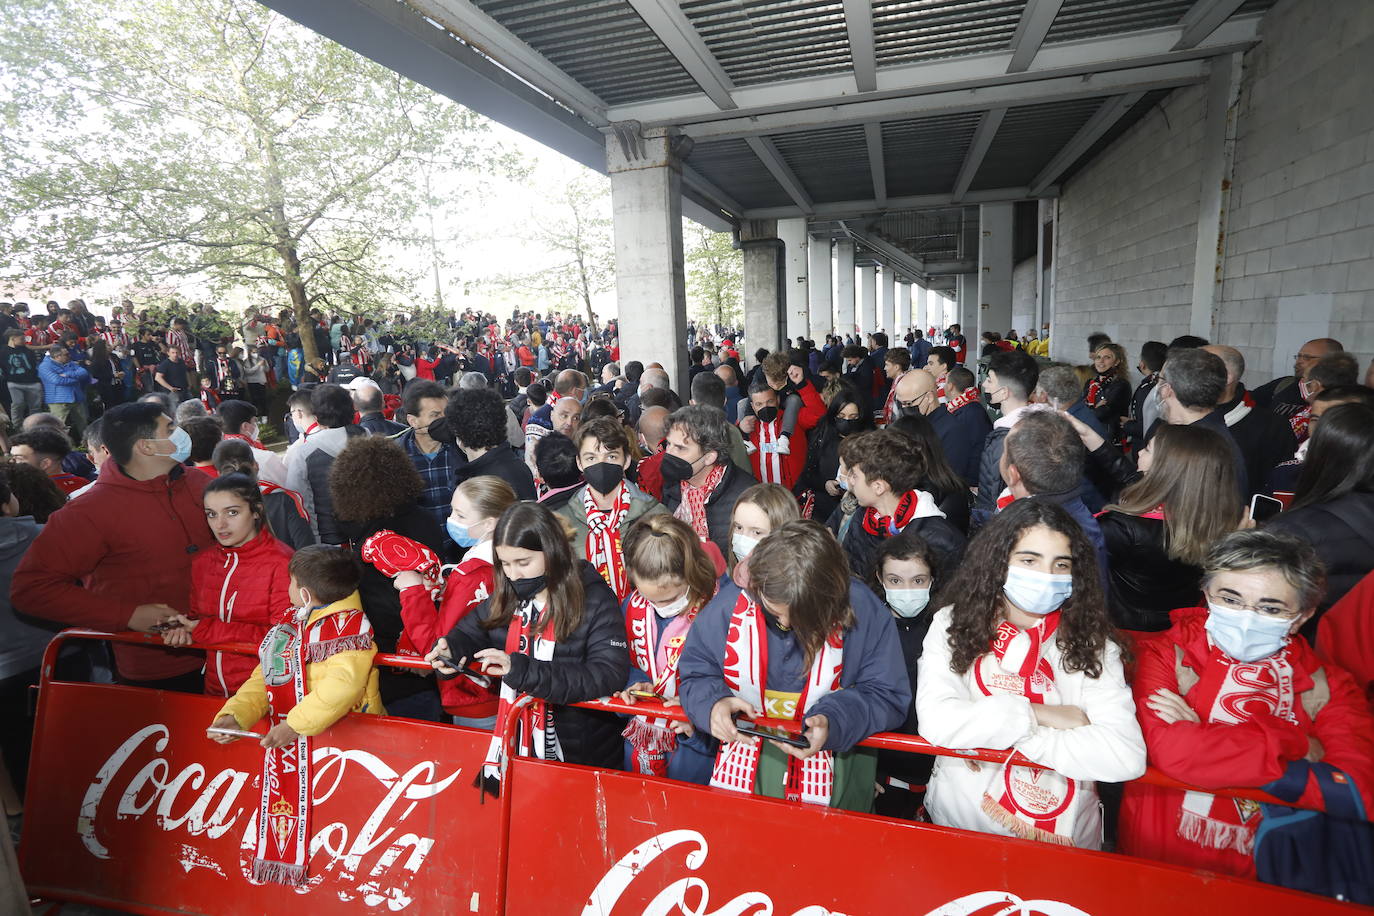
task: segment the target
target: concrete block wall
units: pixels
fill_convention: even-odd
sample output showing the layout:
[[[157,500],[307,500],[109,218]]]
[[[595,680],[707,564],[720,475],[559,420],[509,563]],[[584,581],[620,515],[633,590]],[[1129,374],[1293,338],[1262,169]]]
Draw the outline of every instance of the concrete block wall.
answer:
[[[1099,330],[1125,345],[1133,359],[1141,343],[1153,339],[1168,340],[1188,330],[1200,187],[1198,177],[1206,99],[1200,85],[1174,91],[1069,182],[1059,201],[1055,262],[1055,297],[1051,344],[1054,358],[1077,364],[1088,362],[1086,337]]]
[[[1229,204],[1221,306],[1214,329],[1217,338],[1240,348],[1247,361],[1247,376],[1256,379],[1292,373],[1292,357],[1303,342],[1317,336],[1334,336],[1366,363],[1374,354],[1374,4],[1364,0],[1321,2],[1285,1],[1275,6],[1263,22],[1264,41],[1246,56],[1239,112],[1232,196]]]
[[[1292,356],[1304,340],[1330,334],[1367,363],[1374,353],[1374,66],[1374,4],[1367,0],[1279,0],[1261,23],[1262,42],[1245,56],[1237,118],[1235,157],[1227,212],[1222,284],[1211,339],[1238,347],[1247,358],[1246,381],[1253,385],[1291,371]],[[1205,97],[1201,86],[1176,91],[1068,182],[1059,201],[1054,341],[1055,356],[1082,363],[1087,333],[1104,330],[1134,353],[1145,339],[1169,340],[1189,331]]]

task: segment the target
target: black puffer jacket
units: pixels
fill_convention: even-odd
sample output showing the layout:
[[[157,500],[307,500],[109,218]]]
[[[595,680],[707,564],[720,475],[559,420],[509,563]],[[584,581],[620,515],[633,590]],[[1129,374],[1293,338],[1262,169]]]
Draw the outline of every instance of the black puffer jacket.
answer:
[[[1173,609],[1198,606],[1200,599],[1201,568],[1168,558],[1165,548],[1165,522],[1161,519],[1147,518],[1113,510],[1102,513],[1097,519],[1105,542],[1109,563],[1108,608],[1114,624],[1124,630],[1152,632],[1167,630],[1171,626],[1169,615]]]
[[[507,682],[516,690],[553,703],[554,721],[565,762],[622,770],[624,723],[613,713],[559,705],[596,699],[625,687],[630,666],[624,620],[613,592],[589,563],[578,560],[580,576],[586,592],[585,607],[581,623],[568,639],[555,644],[552,661],[541,661],[524,654],[513,654]],[[447,636],[452,656],[470,658],[482,648],[505,649],[508,627],[486,630],[482,625],[491,615],[490,598],[465,616]]]
[[[727,459],[725,474],[713,492],[707,497],[706,505],[707,522],[710,539],[720,550],[723,557],[729,555],[733,510],[738,497],[747,489],[758,481]],[[670,513],[676,513],[681,501],[681,484],[664,482],[662,503]]]
[[[912,530],[929,543],[935,552],[940,569],[937,573],[937,580],[950,575],[957,567],[963,555],[966,539],[948,520],[938,516],[927,516],[914,519],[903,530]],[[875,535],[866,530],[863,523],[865,510],[860,507],[851,521],[843,540],[843,547],[850,563],[851,574],[863,580],[868,580],[877,551],[888,535]]]
[[[1304,628],[1304,634],[1313,629],[1318,618],[1349,591],[1362,578],[1374,570],[1374,493],[1352,492],[1336,499],[1283,512],[1268,523],[1267,527],[1303,538],[1311,543],[1327,568],[1327,590],[1314,616]]]

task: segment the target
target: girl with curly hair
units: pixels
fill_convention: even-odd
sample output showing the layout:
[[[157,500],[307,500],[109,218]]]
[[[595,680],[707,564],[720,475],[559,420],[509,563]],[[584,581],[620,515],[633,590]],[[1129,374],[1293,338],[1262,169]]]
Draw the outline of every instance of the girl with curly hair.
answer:
[[[372,536],[385,529],[422,545],[437,555],[442,553],[444,541],[439,525],[432,514],[417,502],[424,485],[409,456],[400,445],[389,439],[365,436],[352,438],[335,459],[330,470],[329,489],[339,529],[362,566],[359,587],[363,607],[374,629],[374,638],[380,652],[396,652],[404,630],[400,599],[390,576],[363,559],[363,545]],[[428,721],[439,721],[442,714],[440,698],[432,680],[394,669],[380,671],[382,697],[389,714]]]
[[[1107,613],[1094,549],[1073,517],[1056,504],[1035,498],[1018,500],[994,517],[972,541],[956,576],[945,591],[955,601],[936,613],[924,643],[915,704],[923,737],[943,747],[1011,749],[1047,769],[973,762],[944,756],[937,760],[925,804],[934,823],[1096,850],[1102,845],[1102,817],[1094,781],[1123,782],[1139,777],[1145,770],[1145,749],[1130,690],[1124,679],[1121,648]]]

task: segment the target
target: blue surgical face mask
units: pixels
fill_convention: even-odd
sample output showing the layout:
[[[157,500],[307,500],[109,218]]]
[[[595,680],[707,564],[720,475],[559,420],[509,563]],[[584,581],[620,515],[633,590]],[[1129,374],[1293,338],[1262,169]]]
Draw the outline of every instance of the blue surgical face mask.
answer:
[[[737,560],[741,560],[747,557],[758,545],[759,539],[752,538],[739,533],[732,534],[731,544],[732,550]]]
[[[1209,614],[1205,627],[1213,643],[1230,658],[1240,662],[1253,662],[1275,654],[1287,643],[1293,620],[1264,615],[1244,609],[1233,609],[1208,601]]]
[[[451,539],[458,545],[464,547],[471,547],[479,543],[479,538],[471,535],[469,527],[460,525],[450,518],[446,520],[446,529]]]
[[[172,454],[164,457],[169,457],[180,465],[189,459],[191,450],[191,440],[188,433],[184,429],[177,427],[167,439],[155,438],[150,438],[149,441],[169,441],[173,446],[174,450]]]
[[[837,476],[835,479],[841,490],[845,491],[849,491],[849,485],[847,479],[842,476]]]
[[[906,618],[914,618],[926,608],[930,597],[930,589],[898,589],[885,587],[885,594],[887,603],[898,616]]]
[[[1032,615],[1044,616],[1058,609],[1072,595],[1072,576],[1068,574],[1050,574],[1013,566],[1008,568],[1008,573],[1003,590],[1004,595],[1018,608]]]

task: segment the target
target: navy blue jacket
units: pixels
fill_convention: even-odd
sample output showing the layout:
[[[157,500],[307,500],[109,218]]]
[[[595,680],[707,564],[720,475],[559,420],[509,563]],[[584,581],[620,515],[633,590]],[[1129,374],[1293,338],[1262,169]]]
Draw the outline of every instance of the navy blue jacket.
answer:
[[[864,584],[850,578],[849,598],[856,622],[844,635],[844,661],[840,689],[817,701],[807,715],[827,715],[830,731],[824,749],[840,752],[851,750],[859,741],[875,733],[896,729],[904,723],[913,698],[898,636],[889,610]],[[683,707],[697,729],[709,732],[711,710],[718,700],[734,695],[723,680],[723,663],[728,625],[741,589],[727,582],[693,622],[679,665],[680,691]],[[809,672],[805,665],[805,654],[793,634],[780,631],[765,610],[768,668],[765,687],[782,692],[800,693]]]
[[[979,464],[987,438],[992,429],[992,423],[985,409],[979,404],[970,404],[952,414],[947,409],[947,405],[941,405],[927,416],[943,445],[948,463],[970,488],[979,484]]]

